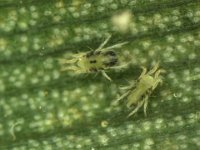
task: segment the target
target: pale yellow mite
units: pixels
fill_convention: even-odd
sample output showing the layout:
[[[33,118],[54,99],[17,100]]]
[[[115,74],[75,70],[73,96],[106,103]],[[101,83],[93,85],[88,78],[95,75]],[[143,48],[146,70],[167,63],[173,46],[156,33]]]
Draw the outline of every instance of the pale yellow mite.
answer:
[[[127,98],[127,107],[130,108],[134,107],[133,111],[129,113],[128,117],[132,116],[134,114],[143,106],[144,108],[144,112],[145,116],[147,115],[146,110],[147,110],[148,100],[149,96],[156,87],[163,82],[161,77],[160,74],[166,72],[162,69],[159,69],[159,64],[157,63],[148,73],[146,68],[142,67],[142,71],[143,70],[136,83],[134,85],[134,83],[126,87],[123,87],[121,88],[128,91],[125,93],[117,99],[117,101]]]
[[[59,61],[62,66],[61,71],[64,71],[71,70],[76,73],[78,74],[85,73],[90,73],[101,72],[105,78],[106,76],[106,78],[111,81],[111,78],[106,74],[105,70],[113,68],[115,68],[115,69],[124,67],[126,65],[118,65],[119,63],[119,57],[112,49],[119,48],[128,42],[119,43],[105,48],[104,47],[107,43],[111,37],[112,36],[108,36],[108,37],[96,50],[92,50],[84,53],[73,54],[67,59],[59,59]]]

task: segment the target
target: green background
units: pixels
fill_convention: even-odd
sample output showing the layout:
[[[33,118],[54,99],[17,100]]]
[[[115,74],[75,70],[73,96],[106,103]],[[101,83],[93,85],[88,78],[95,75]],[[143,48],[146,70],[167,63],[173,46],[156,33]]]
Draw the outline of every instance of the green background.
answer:
[[[17,150],[38,150],[87,149],[91,150],[108,149],[132,150],[141,149],[197,150],[200,146],[200,85],[200,2],[196,0],[75,0],[6,0],[0,0],[0,150],[10,149]],[[121,70],[111,70],[106,73],[112,78],[114,82],[109,82],[100,74],[89,74],[75,75],[70,72],[61,72],[57,59],[63,58],[71,53],[86,52],[91,48],[96,49],[110,33],[112,37],[106,46],[110,46],[122,42],[130,42],[117,51],[121,56],[131,56],[131,65]],[[124,101],[116,105],[111,105],[121,92],[118,88],[125,85],[130,81],[137,79],[141,72],[140,65],[150,68],[156,61],[160,61],[160,66],[167,71],[163,76],[163,85],[158,87],[149,98],[149,106],[145,118],[142,109],[134,116],[126,118],[130,111],[126,107]],[[113,16],[124,12],[129,12],[131,18],[126,31],[121,31],[112,21]]]

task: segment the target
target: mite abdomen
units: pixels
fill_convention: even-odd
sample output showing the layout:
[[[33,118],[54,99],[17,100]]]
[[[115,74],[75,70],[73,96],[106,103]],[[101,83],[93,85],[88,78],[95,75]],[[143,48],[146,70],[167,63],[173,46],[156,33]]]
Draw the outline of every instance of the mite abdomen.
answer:
[[[103,53],[104,58],[105,56],[105,61],[104,59],[103,64],[107,67],[111,67],[117,64],[118,60],[116,53],[112,51],[107,51]]]
[[[130,107],[132,105],[138,104],[136,103],[141,99],[142,95],[140,90],[134,90],[134,92],[133,90],[127,98],[128,102],[127,103],[127,107]]]

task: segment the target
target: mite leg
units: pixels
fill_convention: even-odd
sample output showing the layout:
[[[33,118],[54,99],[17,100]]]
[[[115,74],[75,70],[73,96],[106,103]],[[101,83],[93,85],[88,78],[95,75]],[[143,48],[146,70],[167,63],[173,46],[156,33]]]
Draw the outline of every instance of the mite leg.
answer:
[[[19,122],[17,122],[13,124],[10,129],[11,136],[13,137],[13,141],[17,140],[16,139],[15,131],[14,128],[18,125],[22,123]]]
[[[104,70],[101,70],[102,75],[107,79],[110,81],[112,81],[112,79],[108,76]]]
[[[103,48],[101,49],[102,51],[105,50],[103,51],[116,48],[119,48],[124,45],[128,43],[129,42],[123,42],[121,43],[120,43],[113,45],[109,47]]]
[[[160,74],[160,73],[164,73],[167,72],[163,69],[160,69],[155,73],[154,78],[158,78]]]
[[[84,72],[75,66],[68,66],[66,67],[62,67],[61,69],[62,73],[64,71],[74,71],[74,72],[79,74]]]
[[[144,112],[145,118],[147,116],[146,109],[147,111],[148,101],[148,95],[146,95],[144,99]]]
[[[118,87],[122,90],[129,90],[133,88],[133,85],[128,85],[130,86]]]
[[[129,117],[136,113],[139,109],[141,106],[142,108],[142,106],[144,102],[144,100],[143,100],[138,103],[136,108],[130,113],[129,114],[127,117]]]
[[[142,71],[143,70],[141,74],[138,79],[139,80],[140,79],[146,74],[147,70],[145,67],[141,67]]]
[[[59,64],[63,65],[66,64],[71,64],[76,62],[78,60],[76,58],[67,60],[68,59],[61,58],[59,59],[58,60]]]
[[[112,69],[123,69],[129,65],[131,63],[125,63],[127,64],[123,64],[118,66],[110,67]]]
[[[98,47],[95,51],[101,50],[107,43],[110,39],[111,37],[111,35],[109,35],[105,41]]]
[[[163,82],[160,78],[156,80],[155,83],[152,88],[152,91],[157,87],[159,83],[162,84]]]
[[[80,53],[72,54],[73,55],[70,57],[74,58],[79,58],[84,56],[86,54],[82,52],[83,53],[78,52]]]
[[[150,75],[154,73],[155,73],[155,72],[159,67],[159,63],[154,64],[156,65],[147,73]]]
[[[70,57],[66,58],[61,58],[57,59],[60,64],[69,64],[74,63],[79,60],[79,58],[83,57],[85,54],[83,53],[79,53],[77,54],[71,54],[67,55]]]
[[[117,102],[123,99],[129,95],[130,91],[129,91],[125,93],[119,97],[116,101]]]

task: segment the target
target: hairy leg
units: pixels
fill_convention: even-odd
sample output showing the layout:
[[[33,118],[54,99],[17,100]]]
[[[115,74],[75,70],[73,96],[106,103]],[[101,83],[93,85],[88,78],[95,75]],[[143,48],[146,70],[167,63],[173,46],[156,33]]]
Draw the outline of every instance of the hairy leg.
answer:
[[[123,69],[129,65],[131,63],[125,63],[127,64],[123,64],[118,66],[110,67],[110,69]]]
[[[161,73],[165,73],[166,71],[164,69],[160,69],[155,73],[154,78],[158,78]]]
[[[112,81],[112,79],[108,76],[104,70],[101,71],[101,72],[104,77],[110,81]]]
[[[153,91],[158,85],[158,84],[162,84],[163,82],[159,77],[155,82],[155,83],[152,88]]]
[[[111,35],[109,35],[105,41],[94,51],[97,51],[103,49],[103,48],[107,43],[110,39],[111,37]]]
[[[144,102],[144,100],[143,100],[139,102],[138,101],[137,107],[130,113],[129,114],[127,117],[129,117],[136,113],[139,109],[141,106],[142,108],[142,106]]]
[[[148,101],[148,95],[146,95],[144,99],[144,112],[145,118],[147,116],[146,109],[147,111]]]
[[[69,59],[59,58],[58,60],[59,64],[63,65],[66,64],[72,64],[76,62],[78,60],[75,58],[71,59],[67,60]]]
[[[134,86],[135,88],[135,84],[133,87],[133,84],[128,85],[130,86],[118,87],[122,90],[129,90],[133,88]]]
[[[140,77],[142,77],[146,74],[147,70],[145,67],[141,67],[142,71],[141,75],[139,76],[138,80],[142,78]]]
[[[159,63],[156,63],[154,67],[147,73],[150,75],[151,75],[156,72],[156,71],[159,67]]]
[[[129,95],[130,91],[129,91],[125,93],[119,97],[116,101],[117,102],[123,99]]]
[[[129,42],[121,42],[123,43],[119,43],[105,48],[100,49],[103,51],[116,48],[119,48],[124,45],[128,43]]]
[[[78,74],[80,74],[84,72],[75,66],[68,66],[66,67],[62,67],[61,69],[62,73],[64,71],[72,71]]]

